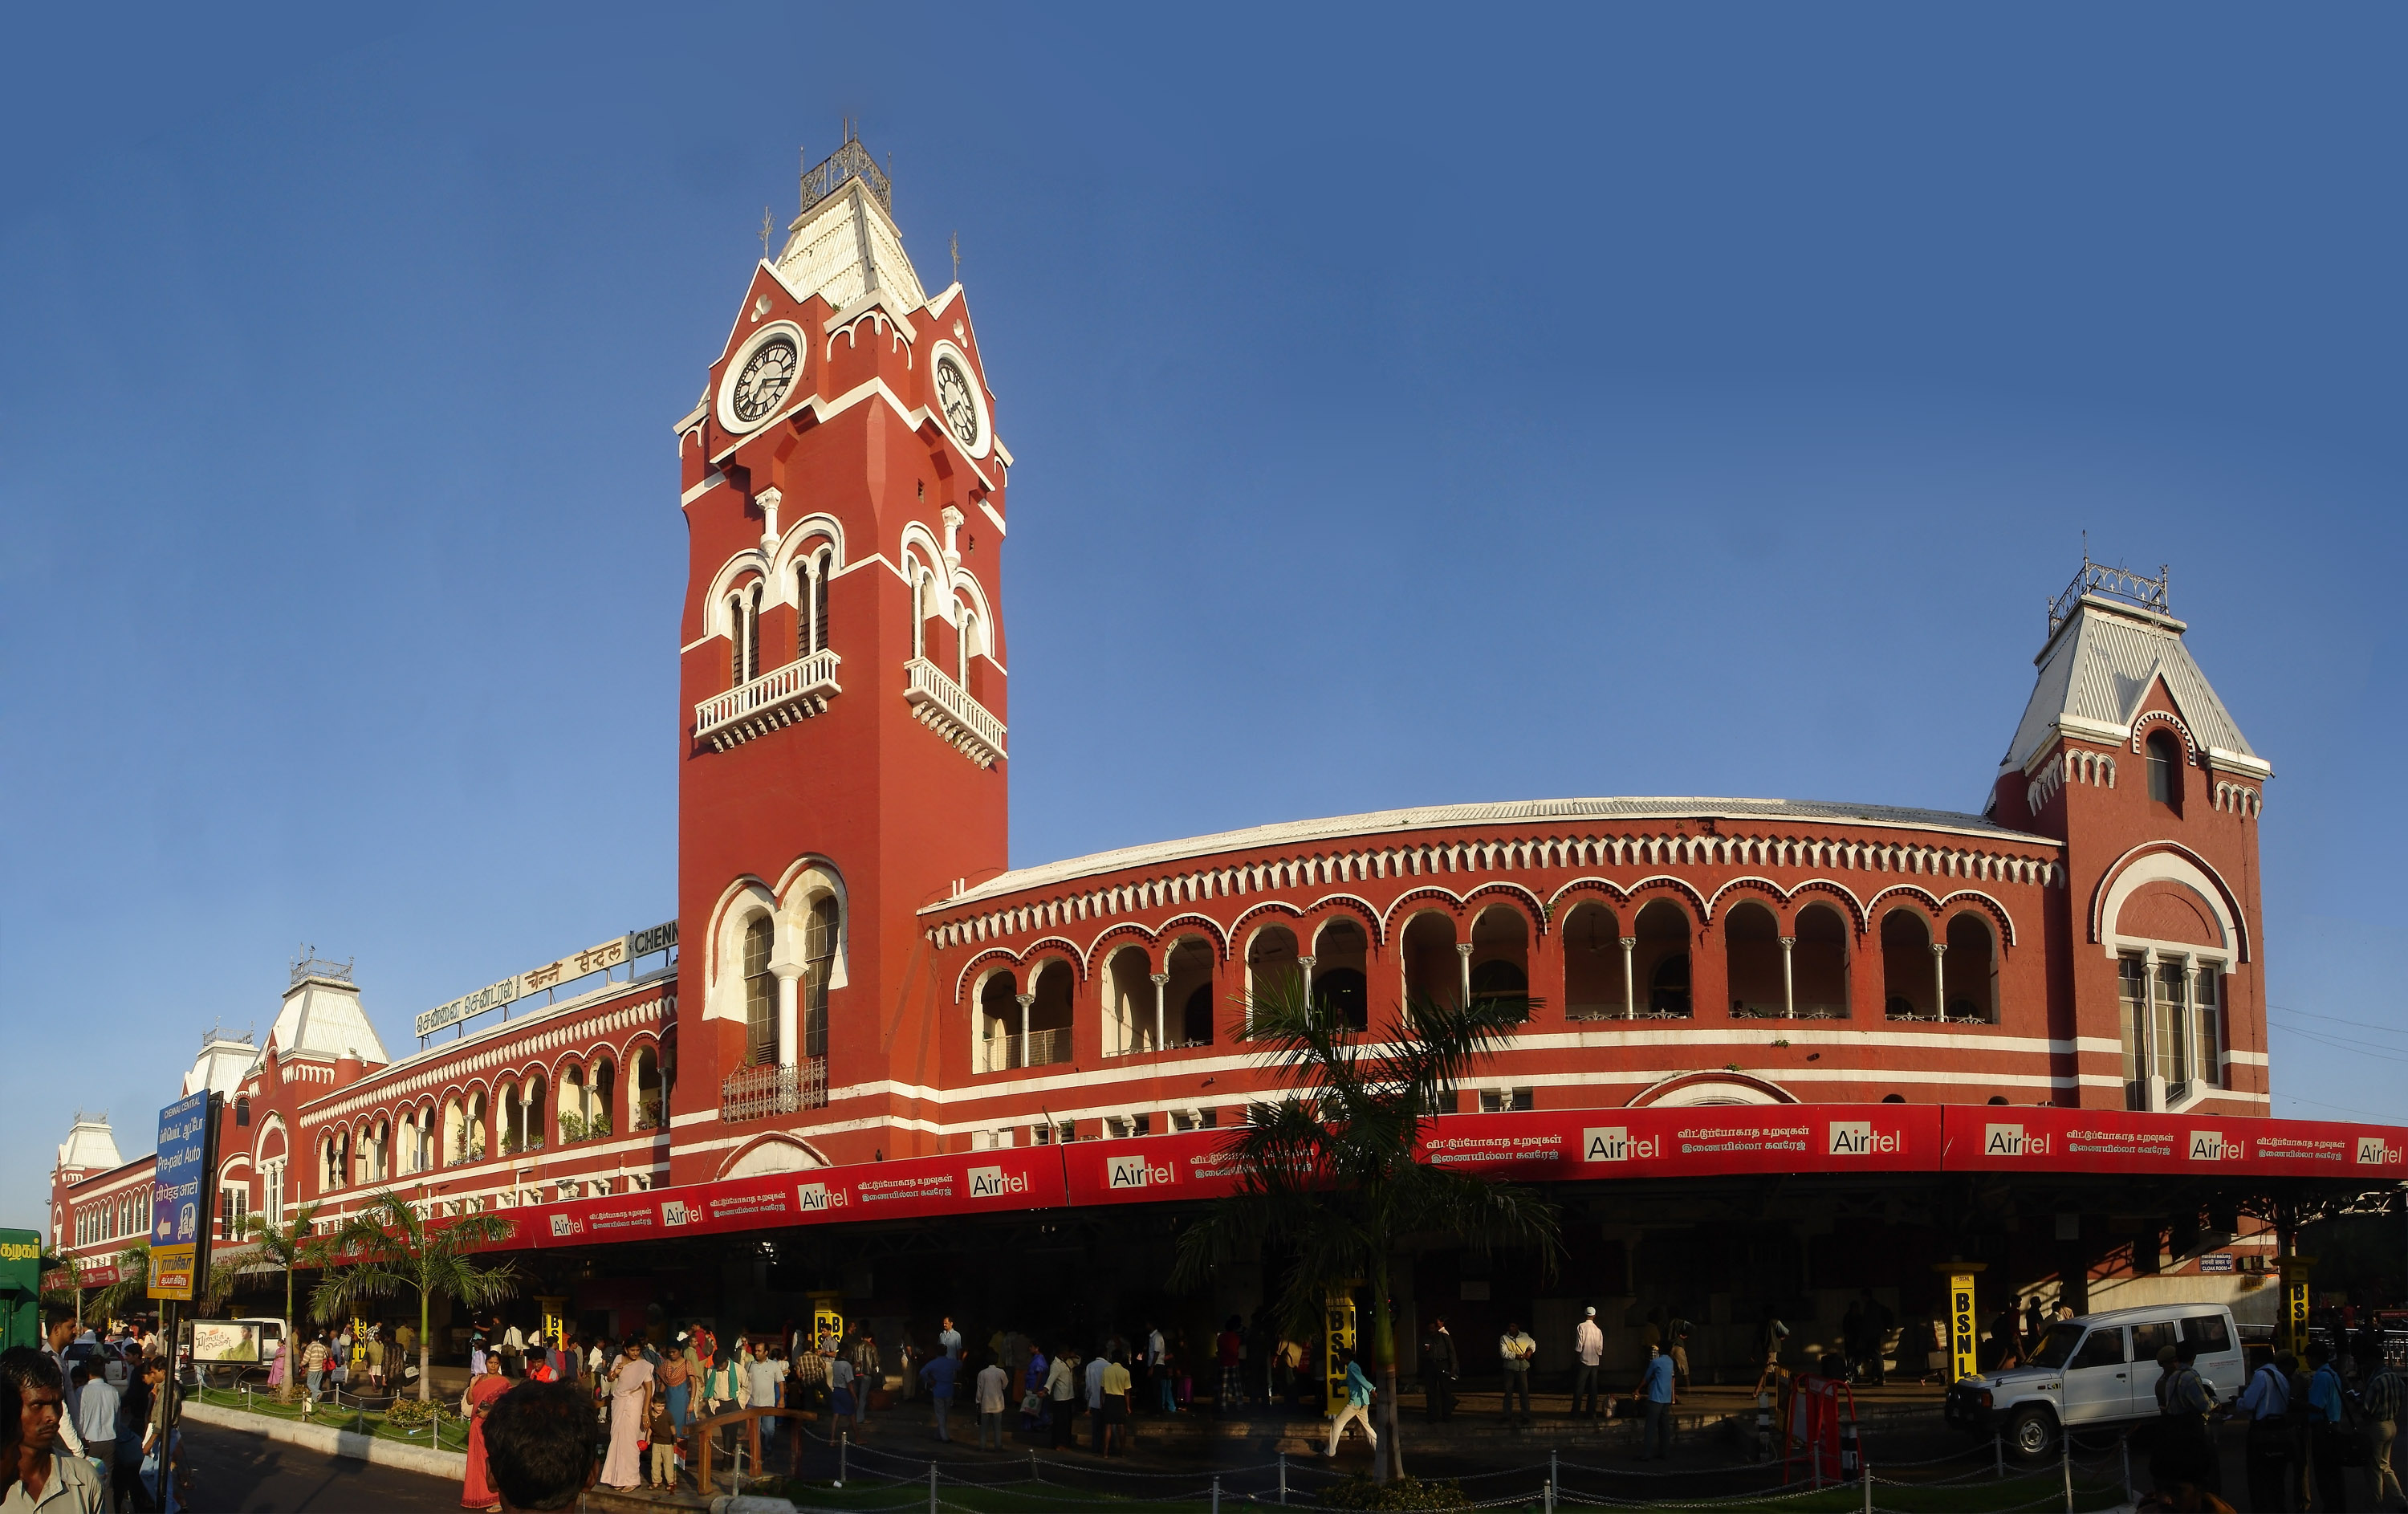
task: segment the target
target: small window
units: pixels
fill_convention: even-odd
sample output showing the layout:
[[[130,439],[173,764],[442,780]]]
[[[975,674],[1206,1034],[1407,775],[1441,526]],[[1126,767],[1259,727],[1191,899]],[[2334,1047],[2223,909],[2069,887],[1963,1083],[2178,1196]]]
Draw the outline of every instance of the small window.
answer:
[[[2195,1344],[2197,1351],[2201,1355],[2231,1351],[2233,1346],[2227,1319],[2222,1314],[2185,1318],[2182,1322],[2184,1339]]]
[[[748,923],[744,935],[742,972],[746,1004],[747,1062],[759,1064],[776,1060],[778,1051],[776,1044],[776,987],[768,966],[771,953],[772,924],[768,916],[762,914]]]
[[[2070,1366],[2073,1369],[2121,1365],[2126,1363],[2123,1330],[2119,1327],[2103,1327],[2091,1330]]]
[[[1527,1087],[1503,1089],[1484,1089],[1480,1091],[1480,1110],[1484,1113],[1520,1112],[1535,1109],[1534,1089]]]
[[[2149,735],[2144,746],[2149,797],[2152,800],[2179,810],[2181,802],[2181,769],[2185,762],[2172,734],[2161,729]]]
[[[237,1099],[236,1108],[236,1123],[237,1127],[248,1127],[251,1122],[251,1112],[250,1100],[246,1095]]]

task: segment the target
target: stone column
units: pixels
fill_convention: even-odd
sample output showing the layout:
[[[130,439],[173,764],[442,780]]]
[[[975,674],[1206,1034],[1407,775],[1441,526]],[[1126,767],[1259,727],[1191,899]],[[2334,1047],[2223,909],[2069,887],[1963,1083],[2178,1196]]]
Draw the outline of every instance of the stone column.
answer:
[[[1310,1007],[1312,1001],[1312,970],[1316,958],[1312,955],[1299,954],[1297,959],[1305,1004]]]
[[[800,1046],[798,1029],[798,983],[805,971],[804,963],[774,959],[769,968],[778,980],[776,1035],[779,1067],[791,1070],[798,1066]]]
[[[1635,985],[1635,948],[1639,940],[1634,936],[1619,937],[1622,949],[1626,997],[1626,1008],[1625,1018],[1636,1018]]]
[[[1793,952],[1796,942],[1795,936],[1783,936],[1778,939],[1781,945],[1784,998],[1784,1017],[1794,1019],[1796,1016],[1793,966]]]
[[[1460,969],[1461,1007],[1468,1008],[1471,1001],[1470,988],[1470,959],[1474,948],[1469,943],[1458,943],[1455,948],[1459,956]]]
[[[1025,1067],[1028,1064],[1029,1015],[1036,996],[1033,992],[1015,995],[1020,1012],[1019,1031],[1015,1055],[1007,1059],[1007,1066]]]
[[[1945,943],[1936,941],[1928,944],[1934,962],[1936,1004],[1938,1016],[1944,1021],[1947,1016],[1947,1011],[1944,986],[1944,959],[1947,949]]]
[[[1154,1051],[1160,1052],[1166,1048],[1166,986],[1170,977],[1167,972],[1149,974],[1154,989]]]

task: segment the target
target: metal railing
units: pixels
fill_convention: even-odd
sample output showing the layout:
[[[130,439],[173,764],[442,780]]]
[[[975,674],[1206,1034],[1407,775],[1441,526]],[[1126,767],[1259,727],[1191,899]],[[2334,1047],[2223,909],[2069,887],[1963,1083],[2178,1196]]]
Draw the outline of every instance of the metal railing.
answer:
[[[805,214],[836,193],[851,178],[859,177],[882,208],[892,214],[892,180],[856,139],[848,138],[835,152],[802,175],[800,190],[801,213]]]
[[[1066,1027],[992,1038],[983,1043],[982,1072],[993,1073],[1070,1061],[1072,1031]]]
[[[768,1063],[742,1067],[724,1078],[721,1094],[721,1118],[725,1121],[743,1121],[825,1107],[829,1101],[826,1058],[814,1056],[790,1067]]]
[[[2053,637],[2071,616],[2074,607],[2085,595],[2098,595],[2120,600],[2159,614],[2170,614],[2170,569],[2161,564],[2159,576],[2152,578],[2123,567],[2093,563],[2086,550],[2082,568],[2064,592],[2049,602],[2049,635]]]
[[[696,704],[695,712],[695,740],[721,750],[824,711],[830,696],[842,692],[836,677],[840,659],[833,650],[822,649]]]
[[[986,767],[1006,757],[1005,743],[1007,728],[1004,723],[977,701],[950,676],[926,659],[915,657],[907,663],[907,699],[912,704],[916,716],[981,765]]]

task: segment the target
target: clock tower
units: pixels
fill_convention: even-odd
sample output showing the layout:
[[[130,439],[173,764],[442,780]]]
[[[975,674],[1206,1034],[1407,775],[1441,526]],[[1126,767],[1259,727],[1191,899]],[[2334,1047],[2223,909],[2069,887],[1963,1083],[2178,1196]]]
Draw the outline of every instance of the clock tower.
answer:
[[[676,425],[691,564],[681,627],[675,1184],[935,1151],[938,1116],[916,1093],[939,1085],[940,1016],[953,985],[937,982],[917,910],[1006,867],[1008,679],[999,587],[1010,453],[997,437],[982,350],[961,284],[928,294],[903,250],[888,179],[856,139],[802,176],[801,207],[781,250],[754,267],[697,406]]]

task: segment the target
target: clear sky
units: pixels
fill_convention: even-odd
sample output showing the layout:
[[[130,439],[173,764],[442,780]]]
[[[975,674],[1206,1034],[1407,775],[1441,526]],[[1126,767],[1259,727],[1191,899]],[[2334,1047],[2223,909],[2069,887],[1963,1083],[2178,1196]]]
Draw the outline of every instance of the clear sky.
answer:
[[[924,279],[941,286],[954,233],[1015,469],[1003,608],[1011,646],[1015,863],[1277,819],[1413,803],[1576,795],[1752,795],[1979,809],[2029,687],[2045,602],[2091,550],[2172,574],[2194,651],[2275,777],[2262,824],[2278,1114],[2408,1119],[2400,922],[2403,488],[2403,13],[2396,7],[16,7],[0,26],[0,1014],[13,1075],[0,1109],[0,1221],[35,1225],[72,1110],[108,1109],[133,1156],[211,1022],[265,1032],[297,944],[347,959],[395,1052],[420,1009],[672,912],[677,634],[684,548],[671,433],[737,311],[765,209],[792,217],[799,151],[817,160],[849,114],[896,175],[896,212]]]

